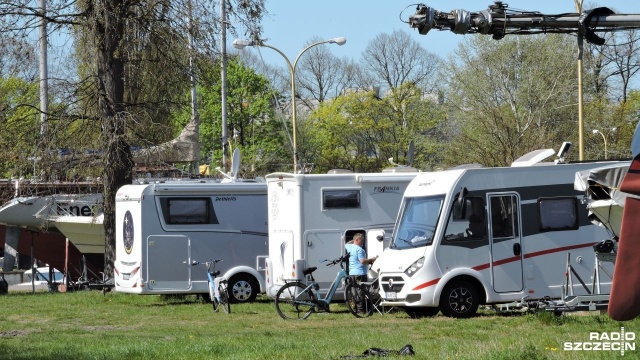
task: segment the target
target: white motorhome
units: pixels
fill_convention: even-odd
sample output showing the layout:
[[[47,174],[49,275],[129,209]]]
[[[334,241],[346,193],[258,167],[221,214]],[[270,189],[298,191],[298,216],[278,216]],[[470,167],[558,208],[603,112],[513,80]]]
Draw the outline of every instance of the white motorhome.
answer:
[[[605,165],[611,162],[566,164],[542,163],[525,166],[515,162],[512,167],[455,169],[418,175],[408,186],[401,204],[391,243],[379,268],[380,293],[383,298],[382,305],[403,307],[411,315],[435,315],[440,309],[445,316],[468,317],[475,314],[479,304],[494,304],[550,298],[559,300],[563,295],[563,284],[568,280],[565,276],[569,264],[572,270],[569,276],[582,279],[571,282],[571,290],[576,295],[592,293],[592,279],[595,262],[594,244],[609,237],[605,229],[594,225],[588,219],[587,209],[581,203],[582,193],[573,189],[576,172]],[[609,293],[611,279],[600,278],[603,293]],[[606,272],[613,275],[612,265]]]
[[[140,294],[171,294],[208,293],[208,285],[205,267],[191,265],[193,261],[223,260],[217,267],[228,280],[233,300],[241,302],[254,300],[256,295],[265,291],[264,272],[264,262],[267,252],[267,185],[263,182],[212,182],[175,181],[149,184],[123,186],[116,194],[116,230],[115,291]]]
[[[397,167],[390,172],[376,173],[356,173],[302,174],[276,173],[267,175],[269,227],[269,257],[266,262],[267,272],[266,279],[268,296],[273,297],[286,280],[294,279],[303,280],[302,270],[306,267],[318,267],[313,276],[320,285],[320,292],[325,294],[339,269],[325,266],[322,260],[339,258],[345,251],[345,244],[357,232],[365,233],[365,247],[369,257],[380,255],[389,242],[389,238],[377,240],[378,236],[389,232],[393,227],[402,195],[408,184],[418,173],[415,169],[408,167]]]

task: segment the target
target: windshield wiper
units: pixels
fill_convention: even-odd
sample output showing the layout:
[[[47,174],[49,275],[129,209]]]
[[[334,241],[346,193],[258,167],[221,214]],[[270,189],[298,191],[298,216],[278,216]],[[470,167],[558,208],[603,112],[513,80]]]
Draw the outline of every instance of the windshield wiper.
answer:
[[[404,238],[399,238],[399,240],[407,244],[411,247],[413,248],[417,247],[410,241],[412,240],[402,239]]]

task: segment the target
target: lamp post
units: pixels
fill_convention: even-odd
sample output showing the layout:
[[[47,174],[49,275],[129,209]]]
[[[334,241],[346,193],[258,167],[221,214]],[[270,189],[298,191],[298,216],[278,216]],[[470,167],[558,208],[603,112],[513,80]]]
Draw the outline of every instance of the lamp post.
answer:
[[[256,43],[251,41],[236,39],[233,42],[233,46],[237,49],[242,49],[248,46],[257,46],[266,47],[274,50],[280,54],[286,61],[290,71],[291,93],[291,114],[292,122],[294,165],[294,174],[298,171],[297,135],[296,124],[296,112],[295,89],[295,71],[298,61],[303,53],[315,46],[327,43],[334,43],[340,45],[346,44],[346,38],[342,37],[339,37],[313,43],[304,48],[297,56],[292,64],[287,56],[280,50],[270,45],[263,43]]]
[[[608,159],[607,148],[607,140],[605,134],[597,129],[595,129],[591,131],[594,134],[599,134],[602,136],[604,143],[604,148],[605,160]],[[611,129],[609,133],[614,132],[616,129],[616,127],[615,127]]]

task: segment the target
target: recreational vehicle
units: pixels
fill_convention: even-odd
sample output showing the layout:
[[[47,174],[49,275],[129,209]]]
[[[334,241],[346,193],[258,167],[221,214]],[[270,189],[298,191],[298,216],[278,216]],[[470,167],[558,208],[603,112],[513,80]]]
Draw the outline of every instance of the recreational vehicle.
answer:
[[[591,223],[586,208],[581,202],[583,193],[573,189],[576,172],[606,165],[612,162],[575,163],[571,164],[535,163],[535,159],[524,166],[519,161],[510,167],[456,169],[418,175],[409,185],[404,195],[390,245],[379,268],[380,290],[382,305],[404,307],[407,312],[414,315],[435,315],[439,310],[448,317],[472,317],[480,304],[497,304],[550,298],[559,299],[569,283],[569,293],[578,295],[592,292],[592,279],[596,257],[593,245],[609,237],[606,230]],[[612,281],[608,279],[600,279],[603,293],[608,293]],[[613,275],[612,265],[605,272]],[[582,280],[570,281],[566,275]]]
[[[174,182],[122,186],[116,194],[116,253],[114,277],[116,291],[140,294],[169,294],[208,293],[208,281],[204,267],[192,266],[194,261],[224,260],[218,265],[222,275],[228,279],[232,301],[251,301],[265,289],[263,269],[267,251],[267,183],[241,181],[225,182]]]
[[[320,292],[326,294],[339,269],[325,266],[322,260],[340,257],[345,251],[345,244],[357,232],[365,233],[365,244],[367,255],[371,257],[382,254],[382,250],[389,244],[389,238],[378,237],[393,228],[402,196],[408,184],[418,173],[415,169],[408,167],[393,168],[398,172],[364,173],[294,174],[286,173],[275,173],[266,176],[269,200],[268,210],[269,222],[269,256],[267,260],[267,294],[273,298],[277,291],[286,281],[295,279],[304,280],[302,272],[305,267],[317,267],[314,276],[321,288]]]

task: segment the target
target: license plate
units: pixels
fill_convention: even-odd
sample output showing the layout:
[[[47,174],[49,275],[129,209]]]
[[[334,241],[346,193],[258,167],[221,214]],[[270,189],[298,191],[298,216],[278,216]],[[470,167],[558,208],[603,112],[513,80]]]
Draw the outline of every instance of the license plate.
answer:
[[[387,292],[386,295],[386,300],[396,300],[397,298],[397,293],[395,292]]]
[[[130,274],[123,274],[123,280],[129,280],[130,276]]]

